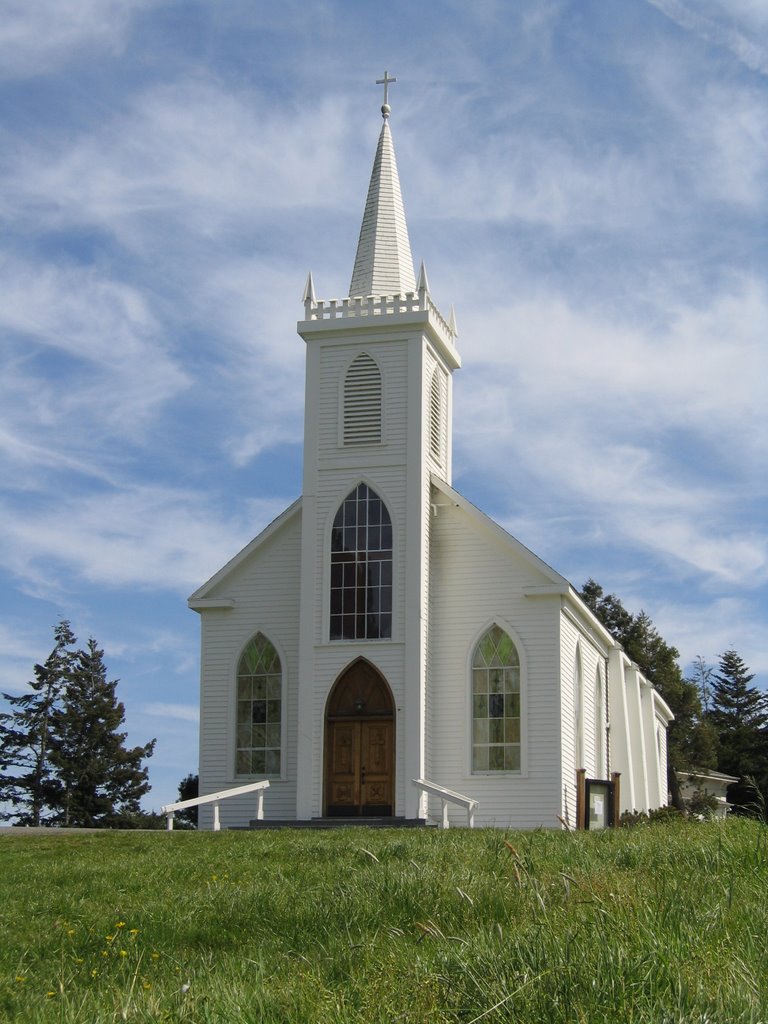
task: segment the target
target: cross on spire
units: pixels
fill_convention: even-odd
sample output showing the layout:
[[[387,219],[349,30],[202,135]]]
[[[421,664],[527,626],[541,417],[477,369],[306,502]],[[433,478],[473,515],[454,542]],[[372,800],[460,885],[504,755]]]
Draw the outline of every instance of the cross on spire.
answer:
[[[385,70],[384,77],[381,79],[376,81],[376,84],[383,85],[384,87],[384,102],[382,108],[382,114],[385,119],[389,116],[390,110],[388,102],[388,85],[397,81],[395,77],[388,77],[388,71]]]

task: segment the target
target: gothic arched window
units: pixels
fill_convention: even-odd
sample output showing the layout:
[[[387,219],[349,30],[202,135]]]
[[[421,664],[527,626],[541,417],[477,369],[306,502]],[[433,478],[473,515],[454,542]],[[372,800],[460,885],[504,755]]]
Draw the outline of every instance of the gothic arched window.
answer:
[[[347,497],[340,506],[333,523],[331,543],[330,640],[391,639],[392,621],[392,526],[387,508],[377,494],[362,482]]]
[[[380,369],[374,359],[364,351],[354,359],[347,370],[344,382],[343,405],[343,445],[348,446],[380,443],[382,439],[382,381]]]
[[[478,641],[472,659],[472,772],[505,771],[519,771],[521,766],[521,672],[518,652],[510,636],[495,623]]]
[[[601,668],[598,663],[595,679],[595,777],[600,778],[605,778],[607,774],[607,767],[605,763],[606,733],[605,698],[603,679]]]
[[[235,771],[237,775],[279,775],[281,771],[282,723],[282,668],[280,658],[274,645],[259,631],[248,643],[238,663],[237,678],[236,750]]]
[[[577,643],[573,669],[573,703],[574,725],[574,757],[577,769],[584,767],[583,695],[582,659],[580,645]]]

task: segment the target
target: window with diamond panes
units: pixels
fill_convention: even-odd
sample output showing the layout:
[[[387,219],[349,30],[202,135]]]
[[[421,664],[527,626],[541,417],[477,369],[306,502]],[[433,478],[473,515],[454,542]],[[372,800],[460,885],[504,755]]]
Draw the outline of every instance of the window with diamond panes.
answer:
[[[390,517],[385,505],[375,492],[361,483],[347,497],[339,508],[333,524],[331,548],[330,640],[391,639],[392,621],[392,529]]]
[[[282,669],[279,655],[270,641],[261,633],[257,633],[248,644],[239,661],[237,676],[237,712],[236,761],[235,770],[237,775],[279,775],[281,771],[282,685]]]
[[[493,625],[483,636],[476,645],[472,661],[472,768],[473,772],[520,771],[521,761],[520,661],[514,642],[498,625]]]

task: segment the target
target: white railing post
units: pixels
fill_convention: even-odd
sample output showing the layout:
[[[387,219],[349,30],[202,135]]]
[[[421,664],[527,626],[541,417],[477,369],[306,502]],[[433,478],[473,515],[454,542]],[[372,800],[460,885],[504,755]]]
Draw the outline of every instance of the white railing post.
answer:
[[[468,828],[474,828],[474,813],[479,801],[423,779],[413,779],[411,783],[425,795],[431,794],[438,797],[441,801],[441,828],[446,829],[450,827],[448,808],[449,803],[454,803],[465,809],[467,813]]]
[[[219,806],[221,801],[237,796],[258,792],[258,802],[257,819],[264,820],[264,792],[270,785],[269,779],[256,782],[206,795],[165,805],[161,808],[161,812],[166,815],[168,831],[173,829],[173,820],[175,811],[193,807],[198,807],[204,804],[213,804],[213,829],[217,831],[221,830]]]
[[[171,811],[166,814],[167,824],[167,830],[173,830],[174,824],[174,813],[175,812]]]
[[[258,791],[257,804],[257,815],[256,813],[257,820],[263,820],[264,816],[264,790],[262,789]]]

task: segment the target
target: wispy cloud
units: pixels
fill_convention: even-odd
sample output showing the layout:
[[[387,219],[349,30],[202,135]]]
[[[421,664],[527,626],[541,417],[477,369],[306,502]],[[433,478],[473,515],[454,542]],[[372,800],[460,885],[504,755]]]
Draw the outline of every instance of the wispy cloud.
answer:
[[[765,5],[758,0],[726,0],[710,0],[706,3],[693,4],[688,0],[647,0],[683,28],[690,30],[706,41],[723,47],[751,70],[768,75],[768,48],[766,44],[764,30],[768,24]]]
[[[167,703],[153,702],[143,706],[142,710],[144,714],[157,718],[165,718],[195,723],[199,721],[199,708],[195,705],[171,704]]]
[[[56,0],[35,0],[34,4],[23,0],[5,0],[0,23],[0,77],[26,77],[51,72],[60,63],[87,47],[99,47],[113,53],[122,49],[126,32],[134,13],[155,0],[79,0],[69,3],[61,3]]]

